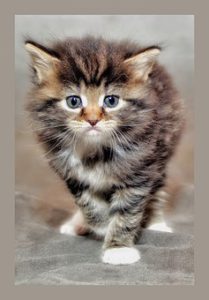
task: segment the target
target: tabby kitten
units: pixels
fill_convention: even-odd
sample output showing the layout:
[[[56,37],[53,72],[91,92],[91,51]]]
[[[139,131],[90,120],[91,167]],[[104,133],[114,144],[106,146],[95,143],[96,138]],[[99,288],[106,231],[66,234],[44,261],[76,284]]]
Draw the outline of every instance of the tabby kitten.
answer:
[[[109,42],[99,38],[87,37],[80,39],[70,38],[53,44],[48,48],[30,40],[26,41],[25,46],[32,59],[32,67],[34,71],[33,80],[34,85],[31,91],[27,107],[34,125],[38,139],[44,146],[50,165],[59,175],[64,180],[78,207],[78,211],[71,220],[61,226],[60,232],[74,235],[93,232],[104,237],[102,262],[112,264],[130,264],[139,260],[140,255],[134,245],[142,227],[146,227],[152,217],[157,199],[157,193],[164,185],[166,174],[166,166],[178,142],[182,128],[182,104],[169,76],[163,67],[158,64],[156,59],[161,50],[157,45],[145,48],[127,41],[121,42]]]

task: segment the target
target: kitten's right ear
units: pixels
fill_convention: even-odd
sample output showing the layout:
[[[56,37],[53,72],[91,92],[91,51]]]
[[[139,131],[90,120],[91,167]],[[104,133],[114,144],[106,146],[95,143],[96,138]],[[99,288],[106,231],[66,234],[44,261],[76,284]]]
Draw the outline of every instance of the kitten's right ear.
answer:
[[[40,83],[50,74],[59,63],[60,61],[58,57],[56,57],[54,53],[46,48],[34,42],[28,41],[25,42],[25,47],[29,54],[30,54],[32,61],[32,66],[34,69],[36,73],[39,84]]]

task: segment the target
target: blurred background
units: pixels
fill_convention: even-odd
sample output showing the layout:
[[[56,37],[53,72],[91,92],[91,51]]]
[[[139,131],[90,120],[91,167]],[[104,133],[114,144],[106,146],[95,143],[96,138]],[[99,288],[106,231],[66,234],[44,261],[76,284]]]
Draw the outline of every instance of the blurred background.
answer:
[[[193,154],[194,142],[193,138],[194,126],[194,91],[193,87],[194,79],[194,18],[190,15],[65,15],[16,15],[15,20],[15,67],[16,85],[15,89],[16,105],[16,187],[17,192],[37,199],[39,215],[51,225],[57,225],[65,214],[59,213],[64,210],[67,216],[74,206],[64,185],[48,166],[43,153],[36,141],[30,128],[30,124],[24,111],[24,105],[27,100],[27,95],[30,85],[29,62],[29,58],[24,48],[24,38],[28,37],[46,45],[51,40],[64,38],[68,36],[81,37],[88,34],[114,39],[128,38],[143,45],[161,44],[165,48],[160,57],[161,63],[166,66],[168,70],[173,76],[176,85],[185,103],[185,116],[187,121],[186,128],[177,152],[170,164],[167,190],[171,196],[171,200],[167,209],[168,217],[178,220],[175,228],[191,232],[193,227],[191,225],[193,218],[193,191],[194,187],[193,164]]]

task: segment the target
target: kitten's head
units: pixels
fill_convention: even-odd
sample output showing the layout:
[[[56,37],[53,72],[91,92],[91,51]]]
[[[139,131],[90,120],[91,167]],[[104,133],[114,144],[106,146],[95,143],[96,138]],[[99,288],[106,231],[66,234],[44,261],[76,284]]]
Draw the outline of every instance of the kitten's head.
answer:
[[[160,52],[160,48],[156,46],[143,48],[128,42],[107,42],[102,39],[88,38],[81,39],[68,39],[62,42],[58,42],[47,48],[31,40],[26,41],[25,46],[32,58],[33,78],[34,86],[31,93],[31,100],[29,108],[36,123],[40,139],[45,140],[59,135],[60,143],[67,144],[77,140],[91,144],[107,144],[122,137],[124,132],[133,131],[136,127],[138,131],[149,123],[153,115],[149,111],[149,96],[152,91],[150,87],[150,76],[155,65],[156,58]]]

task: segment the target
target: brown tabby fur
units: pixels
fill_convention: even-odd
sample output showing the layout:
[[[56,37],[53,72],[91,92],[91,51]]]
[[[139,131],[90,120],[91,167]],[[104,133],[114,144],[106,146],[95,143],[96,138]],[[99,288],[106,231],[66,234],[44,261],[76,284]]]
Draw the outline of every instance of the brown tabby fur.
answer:
[[[54,43],[49,48],[28,40],[25,45],[31,45],[43,53],[47,54],[48,69],[38,65],[42,72],[42,79],[38,78],[36,70],[33,77],[34,85],[31,91],[27,108],[33,121],[38,139],[44,146],[51,166],[65,182],[79,207],[90,230],[107,226],[104,245],[105,248],[124,246],[131,246],[139,234],[141,227],[146,227],[151,218],[158,201],[157,194],[165,183],[167,163],[173,154],[183,129],[182,102],[165,68],[158,64],[155,59],[138,68],[132,59],[141,53],[147,53],[155,49],[160,50],[159,46],[153,46],[145,48],[127,41],[119,42],[108,42],[102,39],[87,37],[82,39],[75,39],[71,38]],[[107,123],[114,120],[114,129],[117,135],[113,136],[109,133],[97,141],[89,139],[79,132],[75,139],[72,123],[85,124],[90,118]],[[61,108],[58,103],[68,95],[69,89],[77,95],[84,94],[89,101],[87,107],[82,109],[77,115]],[[108,112],[98,106],[98,99],[101,94],[110,94],[119,95],[126,103],[126,107],[116,111]],[[37,68],[37,58],[32,52],[33,68]],[[76,164],[72,158],[75,154],[78,159]]]

